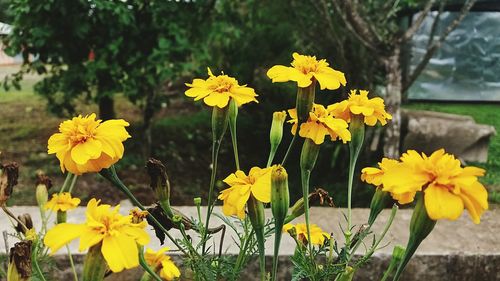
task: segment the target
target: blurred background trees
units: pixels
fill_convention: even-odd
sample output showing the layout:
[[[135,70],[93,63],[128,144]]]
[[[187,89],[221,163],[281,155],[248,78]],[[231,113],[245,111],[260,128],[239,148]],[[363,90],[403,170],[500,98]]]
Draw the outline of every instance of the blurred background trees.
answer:
[[[97,104],[101,118],[106,119],[123,116],[124,112],[117,112],[116,97],[130,100],[140,112],[140,121],[134,126],[142,156],[170,157],[181,169],[187,167],[176,162],[206,150],[203,134],[197,131],[196,126],[205,126],[206,116],[195,112],[187,121],[168,105],[173,101],[183,100],[184,83],[198,76],[205,77],[207,65],[216,73],[222,71],[255,88],[259,96],[260,104],[247,107],[241,114],[239,134],[243,142],[241,152],[248,158],[244,168],[261,164],[268,150],[267,135],[273,111],[294,106],[292,85],[273,85],[264,74],[271,65],[290,63],[292,52],[315,55],[330,62],[334,68],[346,73],[349,89],[369,89],[372,95],[383,95],[394,120],[384,134],[380,127],[369,131],[365,157],[379,159],[383,151],[388,156],[396,157],[399,153],[400,107],[405,92],[449,33],[457,26],[473,5],[475,0],[457,1],[415,0],[373,1],[349,0],[243,0],[152,1],[132,0],[113,1],[105,0],[53,0],[47,1],[25,0],[0,1],[0,20],[13,25],[13,32],[3,40],[7,53],[13,55],[22,53],[24,62],[19,72],[5,77],[3,85],[6,89],[20,86],[23,76],[35,73],[42,76],[33,89],[47,101],[47,108],[55,114],[67,116],[75,114],[75,106],[82,103]],[[458,5],[460,12],[443,34],[430,34],[428,53],[416,69],[409,69],[408,63],[411,38],[420,27],[424,18],[434,11],[435,25],[439,24],[439,16],[448,4]],[[319,160],[321,169],[332,171],[330,176],[312,183],[331,190],[336,185],[341,185],[344,178],[342,159],[346,155],[344,146],[327,144]],[[316,95],[322,103],[332,103],[348,96],[347,88],[335,92]],[[165,106],[170,118],[155,117]],[[166,127],[171,128],[174,135],[169,135]],[[203,157],[195,160],[205,163]]]

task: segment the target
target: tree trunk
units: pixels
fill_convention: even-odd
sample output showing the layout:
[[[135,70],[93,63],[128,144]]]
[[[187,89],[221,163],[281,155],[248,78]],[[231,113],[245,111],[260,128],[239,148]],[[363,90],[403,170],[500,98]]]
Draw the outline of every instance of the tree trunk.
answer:
[[[146,100],[143,113],[143,126],[142,131],[144,140],[143,151],[143,155],[146,159],[152,156],[151,154],[152,144],[152,119],[155,113],[156,89],[149,89],[145,92],[147,92]]]
[[[102,96],[99,100],[98,104],[99,106],[99,118],[103,120],[107,120],[114,119],[115,117],[114,102],[113,97],[105,95],[107,96]]]
[[[400,154],[400,143],[401,121],[401,113],[400,109],[402,97],[402,70],[400,60],[400,46],[396,46],[393,50],[392,54],[385,59],[385,66],[387,78],[386,85],[386,97],[385,101],[387,110],[392,116],[392,120],[385,126],[384,141],[384,156],[393,159],[399,158]]]

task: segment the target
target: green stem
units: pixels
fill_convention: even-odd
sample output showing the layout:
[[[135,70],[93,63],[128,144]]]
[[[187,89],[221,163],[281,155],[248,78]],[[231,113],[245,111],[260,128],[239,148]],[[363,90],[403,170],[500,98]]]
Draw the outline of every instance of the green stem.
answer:
[[[233,152],[235,160],[236,169],[240,171],[239,155],[238,151],[237,136],[237,122],[238,108],[236,102],[233,100],[230,101],[229,118],[229,125],[232,143],[233,148]]]
[[[234,272],[234,273],[238,273],[241,269],[243,261],[244,261],[244,257],[247,253],[247,249],[250,244],[251,238],[254,234],[254,230],[252,229],[249,234],[247,230],[247,222],[245,222],[245,242],[243,243],[243,247],[241,247],[237,258],[235,263]]]
[[[259,255],[259,264],[261,281],[266,281],[265,251],[265,233],[264,235],[265,217],[263,203],[259,201],[251,194],[247,203],[248,209],[248,214],[256,237]]]
[[[144,257],[143,247],[138,245],[139,255],[139,262],[142,268],[151,276],[157,281],[162,281],[162,278],[157,275],[154,270],[150,268],[146,261]]]
[[[353,115],[350,126],[351,136],[351,140],[349,143],[349,153],[350,159],[349,168],[348,185],[347,218],[348,224],[346,236],[346,246],[348,255],[351,241],[352,219],[352,193],[354,174],[357,160],[363,144],[364,136],[364,121],[363,116]]]
[[[74,278],[75,281],[78,281],[78,277],[74,263],[71,251],[68,245],[66,245],[66,247],[70,264]]]
[[[272,279],[273,281],[277,280],[278,265],[279,259],[279,252],[282,235],[283,223],[276,222],[275,227],[275,236],[274,247],[273,266],[273,270]]]
[[[307,235],[308,247],[311,259],[313,262],[314,257],[313,256],[313,252],[310,233],[310,228],[309,207],[309,202],[308,198],[309,188],[310,170],[302,170],[301,172],[302,184],[302,190],[304,197],[304,213],[306,225]]]
[[[68,192],[71,193],[72,193],[73,189],[74,188],[78,177],[77,175],[73,175],[73,176],[69,185],[69,187]]]
[[[284,166],[285,166],[287,160],[296,142],[297,137],[300,125],[300,123],[299,122],[297,126],[297,130],[296,132],[293,136],[291,141],[285,154],[281,162],[281,165]],[[270,166],[269,163],[269,159],[268,162],[268,166]],[[271,161],[272,163],[272,158]],[[273,157],[274,159],[274,156]]]
[[[206,253],[205,252],[206,246],[206,242],[211,214],[213,210],[213,204],[212,199],[215,185],[217,168],[218,162],[218,156],[221,144],[221,140],[214,140],[212,147],[212,167],[210,183],[209,190],[207,210],[205,226],[205,230],[203,233],[203,239],[202,254]]]
[[[33,266],[35,270],[39,276],[39,277],[42,281],[46,281],[46,280],[40,267],[38,263],[38,242],[37,242],[34,247],[32,262]]]
[[[110,182],[127,196],[129,200],[131,200],[133,204],[142,210],[146,210],[146,209],[123,183],[118,177],[115,169],[113,165],[108,169],[103,169],[100,173],[103,177],[110,181]],[[162,231],[183,254],[187,254],[187,253],[163,226],[157,219],[148,212],[147,217]]]

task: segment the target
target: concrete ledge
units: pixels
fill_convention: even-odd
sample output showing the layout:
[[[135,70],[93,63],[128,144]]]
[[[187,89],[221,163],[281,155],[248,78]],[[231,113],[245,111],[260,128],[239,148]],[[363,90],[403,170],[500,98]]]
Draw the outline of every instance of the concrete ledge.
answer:
[[[500,280],[500,210],[490,210],[485,213],[480,225],[473,224],[466,213],[458,221],[439,221],[434,230],[422,244],[408,267],[403,280],[424,280],[428,281],[441,280]],[[405,246],[408,236],[408,229],[412,210],[399,210],[392,226],[382,244],[390,243],[390,246],[381,249],[363,269],[356,274],[355,280],[379,280],[387,266],[393,246],[397,244]],[[342,243],[342,237],[338,223],[345,224],[342,213],[345,209],[327,208],[316,207],[311,209],[311,222],[317,224],[328,232],[332,232],[335,239]],[[293,269],[289,256],[293,254],[294,246],[293,240],[285,235],[283,239],[280,255],[284,256],[280,264],[281,280],[289,280]],[[37,207],[12,207],[11,209],[15,214],[30,213],[33,218],[35,226],[39,229],[40,221]],[[133,270],[112,276],[108,280],[137,280],[141,270]],[[369,209],[353,209],[353,220],[355,224],[359,225],[365,222],[369,214]],[[232,242],[230,236],[235,234],[230,231],[226,235],[224,246],[225,253],[229,255],[236,255],[238,248]],[[68,213],[68,222],[83,222],[85,209],[82,207]],[[384,210],[373,229],[374,234],[380,233],[388,218],[389,210]],[[256,280],[257,264],[255,260],[247,269],[243,280]],[[5,230],[12,232],[10,222],[5,215],[0,215],[0,232]],[[60,256],[56,255],[59,268],[64,269],[68,268],[66,259],[62,250]],[[187,216],[195,216],[197,210],[193,207],[176,207]],[[71,277],[68,272],[59,272],[57,280],[63,280]],[[149,248],[160,248],[157,239],[153,238]],[[273,247],[272,240],[267,242],[266,247],[271,254]],[[77,242],[71,244],[72,253],[78,253],[77,248]],[[211,221],[214,226],[222,222],[215,218]],[[4,243],[0,243],[0,252],[5,253]],[[11,237],[8,242],[11,247],[16,242]],[[179,237],[178,231],[173,229],[172,233],[175,237]],[[82,261],[81,255],[76,256],[77,261]],[[129,208],[122,203],[123,211]],[[166,245],[173,247],[167,240]],[[270,209],[266,215],[270,218]],[[217,207],[214,212],[221,212]],[[175,258],[181,263],[180,257]],[[153,231],[150,236],[154,237]]]

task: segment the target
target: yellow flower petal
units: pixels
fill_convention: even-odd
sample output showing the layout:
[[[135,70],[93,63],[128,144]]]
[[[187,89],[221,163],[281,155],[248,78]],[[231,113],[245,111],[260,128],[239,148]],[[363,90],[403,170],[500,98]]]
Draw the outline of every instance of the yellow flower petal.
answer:
[[[436,220],[446,218],[446,219],[455,220],[459,218],[464,208],[463,202],[459,196],[455,195],[450,192],[445,188],[434,185],[431,185],[425,189],[424,194],[424,200],[426,209],[428,214],[431,219]]]
[[[110,268],[112,272],[119,272],[125,269],[128,269],[136,267],[139,265],[138,252],[137,246],[134,240],[130,237],[126,235],[120,234],[115,235],[109,235],[104,238],[101,251],[105,260]]]
[[[44,244],[51,249],[52,255],[63,246],[67,244],[71,241],[79,237],[82,233],[86,226],[78,224],[62,223],[63,224],[58,224],[47,232],[44,238]]]

